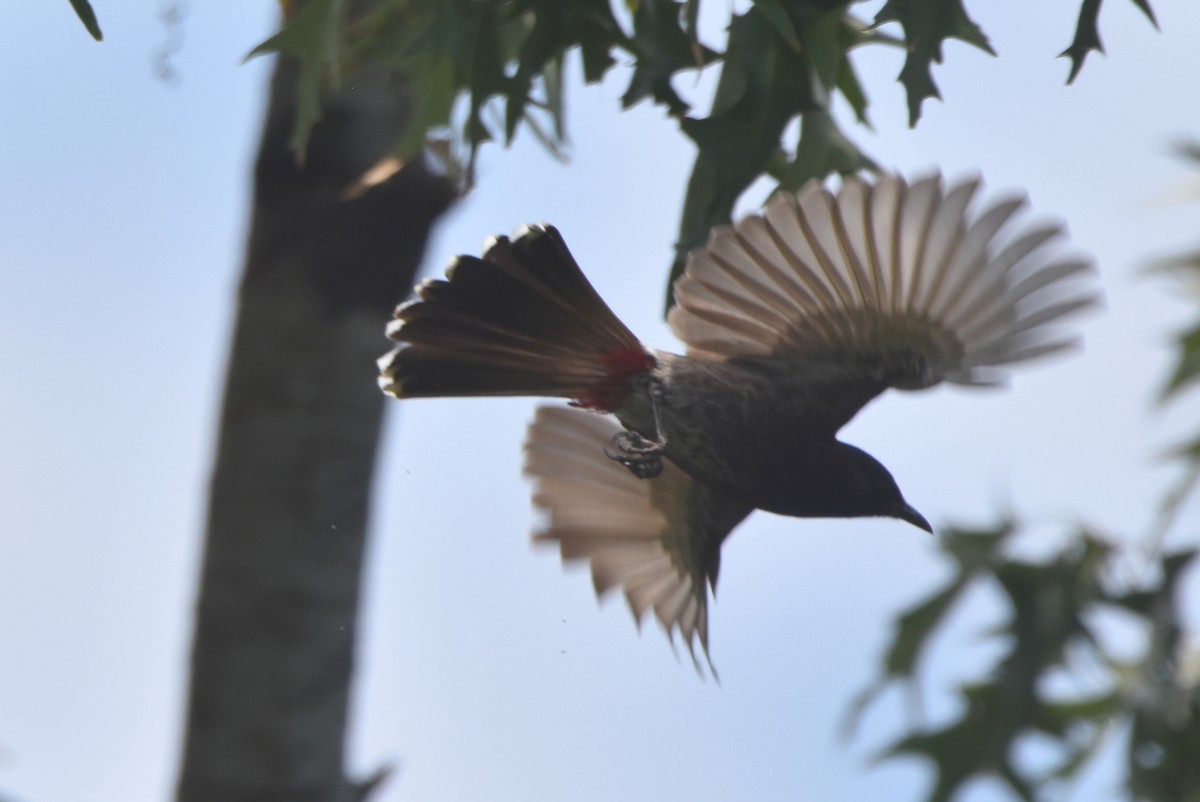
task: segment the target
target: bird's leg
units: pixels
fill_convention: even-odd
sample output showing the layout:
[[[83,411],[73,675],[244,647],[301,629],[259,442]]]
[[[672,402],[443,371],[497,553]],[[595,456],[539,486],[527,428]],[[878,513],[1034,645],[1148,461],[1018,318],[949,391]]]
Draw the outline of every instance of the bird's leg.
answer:
[[[649,479],[658,476],[663,470],[662,456],[665,448],[660,444],[662,440],[649,440],[636,431],[625,430],[615,434],[605,449],[606,456],[622,464],[640,479]]]
[[[649,479],[660,475],[663,469],[662,459],[668,446],[662,423],[661,400],[663,393],[662,382],[652,378],[650,388],[650,398],[654,427],[654,439],[648,439],[639,432],[628,430],[621,431],[614,435],[605,450],[605,455],[625,466],[639,479]]]

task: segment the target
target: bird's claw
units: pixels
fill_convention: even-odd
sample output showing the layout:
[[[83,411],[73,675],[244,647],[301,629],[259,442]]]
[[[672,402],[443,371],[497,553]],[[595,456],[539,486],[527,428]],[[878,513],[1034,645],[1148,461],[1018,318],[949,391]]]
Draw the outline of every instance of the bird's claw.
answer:
[[[648,479],[656,477],[663,472],[662,458],[665,454],[666,444],[663,440],[649,440],[638,432],[625,430],[614,435],[605,450],[606,456],[625,466],[639,479]]]
[[[667,443],[662,420],[662,398],[664,391],[661,381],[654,379],[650,388],[650,399],[655,431],[654,439],[650,439],[635,431],[625,430],[614,435],[605,450],[606,456],[625,466],[639,479],[649,479],[659,476],[663,470],[663,460],[667,447]]]

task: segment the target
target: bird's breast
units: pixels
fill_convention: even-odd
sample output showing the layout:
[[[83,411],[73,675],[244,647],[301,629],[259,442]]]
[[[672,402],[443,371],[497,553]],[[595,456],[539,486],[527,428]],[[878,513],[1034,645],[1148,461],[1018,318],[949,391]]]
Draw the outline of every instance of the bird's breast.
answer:
[[[777,511],[791,504],[797,486],[818,483],[827,454],[836,442],[820,417],[820,399],[809,397],[801,375],[786,380],[752,366],[683,357],[660,358],[656,378],[661,387],[661,416],[667,440],[667,455],[689,474],[757,507]],[[650,434],[646,429],[648,407],[642,407],[624,423]]]

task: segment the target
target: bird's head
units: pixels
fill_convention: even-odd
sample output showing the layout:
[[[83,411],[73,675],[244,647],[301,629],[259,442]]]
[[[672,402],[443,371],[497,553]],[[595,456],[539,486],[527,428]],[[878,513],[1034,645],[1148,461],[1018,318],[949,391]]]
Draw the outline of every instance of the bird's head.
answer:
[[[839,442],[844,474],[843,478],[849,491],[843,499],[848,506],[849,517],[893,517],[907,522],[930,533],[934,532],[927,519],[905,500],[895,480],[886,467],[873,457],[860,449]]]
[[[862,450],[835,440],[831,447],[807,448],[801,469],[796,472],[795,465],[774,467],[759,485],[768,492],[755,496],[753,503],[764,510],[797,517],[831,518],[894,517],[931,533],[933,529],[926,519],[906,501],[890,472],[877,460]]]

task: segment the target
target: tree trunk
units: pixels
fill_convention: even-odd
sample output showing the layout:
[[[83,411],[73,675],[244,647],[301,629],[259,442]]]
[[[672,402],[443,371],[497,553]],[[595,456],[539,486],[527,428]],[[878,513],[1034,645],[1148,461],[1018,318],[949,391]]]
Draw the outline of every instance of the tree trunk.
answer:
[[[386,75],[361,76],[327,103],[324,120],[315,128],[304,167],[298,167],[288,145],[292,129],[297,69],[292,59],[281,57],[272,80],[267,118],[256,166],[254,208],[217,446],[192,659],[188,715],[177,799],[181,802],[330,802],[360,798],[365,791],[344,778],[343,755],[369,497],[384,400],[375,383],[375,359],[388,348],[382,331],[391,307],[408,293],[432,224],[454,199],[453,186],[417,161],[353,200],[344,200],[343,190],[383,157],[402,130],[408,113],[403,83]]]

